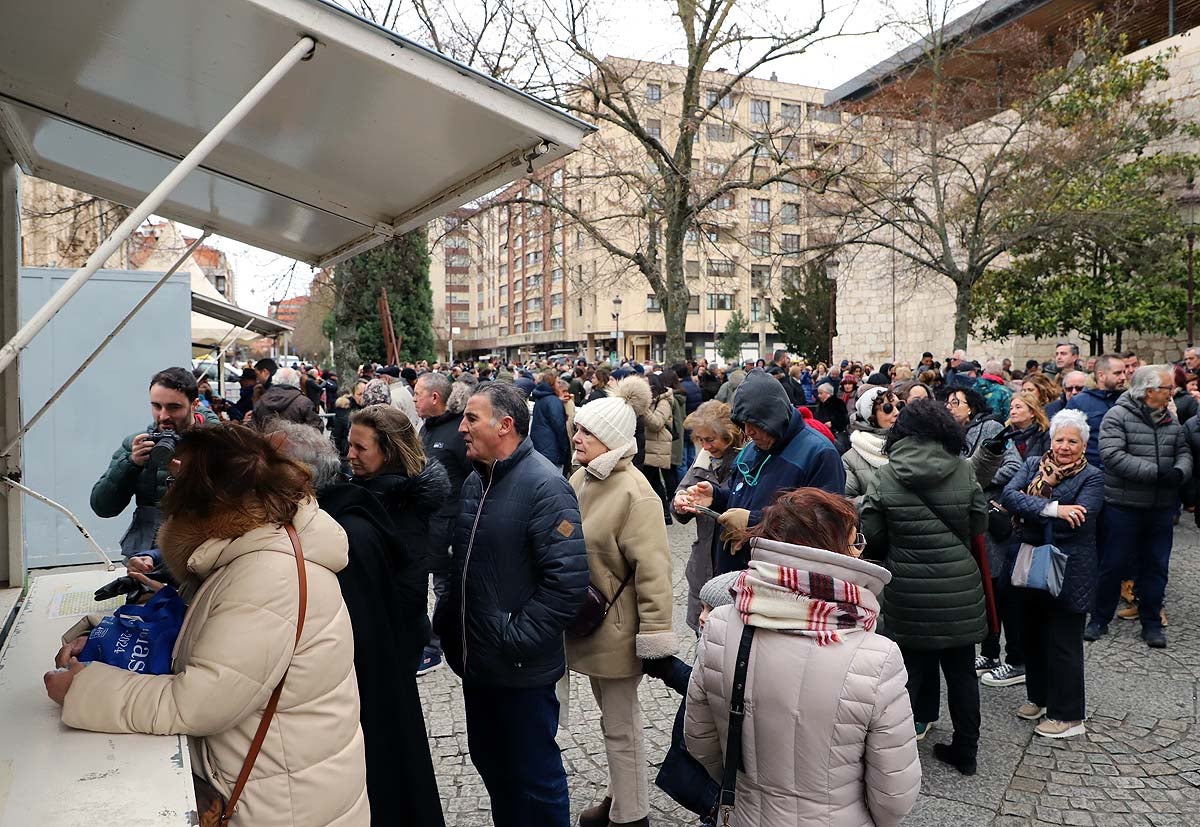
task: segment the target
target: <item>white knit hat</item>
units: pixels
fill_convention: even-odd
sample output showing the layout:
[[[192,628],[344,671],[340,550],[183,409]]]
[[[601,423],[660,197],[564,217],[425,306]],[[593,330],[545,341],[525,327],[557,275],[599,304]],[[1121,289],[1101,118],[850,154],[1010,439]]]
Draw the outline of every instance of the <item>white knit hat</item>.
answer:
[[[869,422],[871,416],[875,398],[879,395],[890,392],[886,387],[875,386],[871,386],[864,391],[855,404],[856,411],[863,422]]]
[[[641,377],[631,376],[621,380],[616,387],[608,396],[597,399],[579,408],[575,415],[575,424],[582,427],[594,435],[610,450],[624,447],[635,440],[636,419],[648,412],[651,401],[651,394],[648,382]]]

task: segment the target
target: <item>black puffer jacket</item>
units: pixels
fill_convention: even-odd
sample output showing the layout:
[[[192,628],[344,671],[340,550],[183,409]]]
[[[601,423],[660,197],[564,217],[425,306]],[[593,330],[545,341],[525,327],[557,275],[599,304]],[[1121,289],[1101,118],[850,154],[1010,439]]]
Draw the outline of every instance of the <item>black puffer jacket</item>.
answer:
[[[1184,429],[1170,412],[1157,426],[1153,423],[1145,406],[1126,392],[1103,418],[1100,431],[1099,448],[1104,467],[1106,504],[1133,509],[1155,509],[1175,507],[1181,486],[1192,476],[1192,456],[1186,441]],[[1182,482],[1163,478],[1172,468],[1182,473]]]
[[[510,688],[544,686],[556,682],[565,671],[564,629],[577,615],[589,582],[587,555],[577,498],[561,471],[534,449],[528,438],[506,459],[487,466],[477,465],[462,487],[462,508],[456,529],[450,588],[433,621],[452,669],[468,684]]]
[[[970,466],[964,459],[950,455],[938,444],[908,436],[891,446],[888,464],[879,468],[860,509],[863,530],[874,556],[883,556],[882,562],[894,575],[881,596],[884,632],[904,648],[937,650],[979,643],[986,633],[984,594],[979,568],[963,539],[982,533],[987,525],[986,503]]]
[[[1046,543],[1046,526],[1049,521],[1053,544],[1068,556],[1063,585],[1058,601],[1065,610],[1077,613],[1091,612],[1098,578],[1097,526],[1103,506],[1103,472],[1089,464],[1079,473],[1055,486],[1049,499],[1029,495],[1025,490],[1038,471],[1041,456],[1031,456],[1003,492],[1002,503],[1006,509],[1020,520],[1020,530],[1014,537],[1016,546],[1023,542],[1038,546]],[[1083,505],[1086,509],[1086,519],[1079,528],[1072,528],[1065,520],[1043,517],[1040,512],[1052,501],[1065,505]]]

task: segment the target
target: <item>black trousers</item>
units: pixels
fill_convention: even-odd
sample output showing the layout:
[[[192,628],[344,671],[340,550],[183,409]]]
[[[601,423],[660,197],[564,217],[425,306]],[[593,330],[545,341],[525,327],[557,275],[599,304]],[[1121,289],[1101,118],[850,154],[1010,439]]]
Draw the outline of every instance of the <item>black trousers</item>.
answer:
[[[1059,600],[1040,590],[1019,589],[1024,592],[1024,613],[1026,658],[1026,688],[1028,700],[1036,705],[1045,707],[1049,718],[1062,721],[1082,721],[1085,717],[1085,684],[1083,634],[1086,615],[1065,610]]]
[[[908,675],[907,687],[916,722],[928,723],[937,720],[940,707],[940,690],[939,667],[946,680],[948,704],[954,730],[952,746],[960,755],[973,757],[977,754],[981,720],[978,678],[974,670],[975,646],[969,645],[937,650],[919,650],[900,646]]]
[[[669,505],[675,494],[675,490],[678,486],[678,478],[677,471],[674,467],[665,469],[647,465],[642,469],[644,475],[659,498],[663,505],[664,515],[668,514]]]
[[[1023,641],[1025,624],[1023,603],[1025,590],[1013,587],[1008,575],[991,578],[998,612],[1000,617],[1005,643],[1005,662],[1013,666],[1024,666],[1026,662],[1025,646]],[[989,632],[981,647],[981,654],[992,659],[1000,659],[1000,632],[994,633]]]

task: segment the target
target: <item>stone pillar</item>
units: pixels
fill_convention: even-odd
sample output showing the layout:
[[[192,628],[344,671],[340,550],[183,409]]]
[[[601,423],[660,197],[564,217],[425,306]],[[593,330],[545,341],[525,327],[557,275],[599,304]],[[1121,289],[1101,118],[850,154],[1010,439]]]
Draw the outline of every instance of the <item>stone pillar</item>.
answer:
[[[0,341],[8,341],[21,326],[18,304],[19,267],[21,262],[20,243],[20,171],[0,141]],[[24,544],[21,518],[22,494],[6,489],[0,497],[0,583],[21,586],[25,580]],[[0,377],[0,450],[20,428],[19,371],[21,360],[20,355]],[[9,457],[0,457],[0,475],[19,470],[21,463],[21,449],[18,445]]]

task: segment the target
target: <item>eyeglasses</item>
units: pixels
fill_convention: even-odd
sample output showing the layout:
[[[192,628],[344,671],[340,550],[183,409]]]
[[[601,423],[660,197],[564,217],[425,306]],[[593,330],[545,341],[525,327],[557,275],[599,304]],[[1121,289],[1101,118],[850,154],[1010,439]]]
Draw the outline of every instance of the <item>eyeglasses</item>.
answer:
[[[1157,386],[1151,389],[1172,392],[1175,390],[1174,386]]]
[[[860,552],[864,551],[867,545],[867,539],[861,531],[856,531],[856,538],[854,542],[850,544],[850,547],[855,549]]]
[[[1074,393],[1082,392],[1086,386],[1064,386],[1064,391]]]
[[[946,403],[948,407],[959,407],[967,403],[965,403],[956,397],[951,397],[947,399]]]

